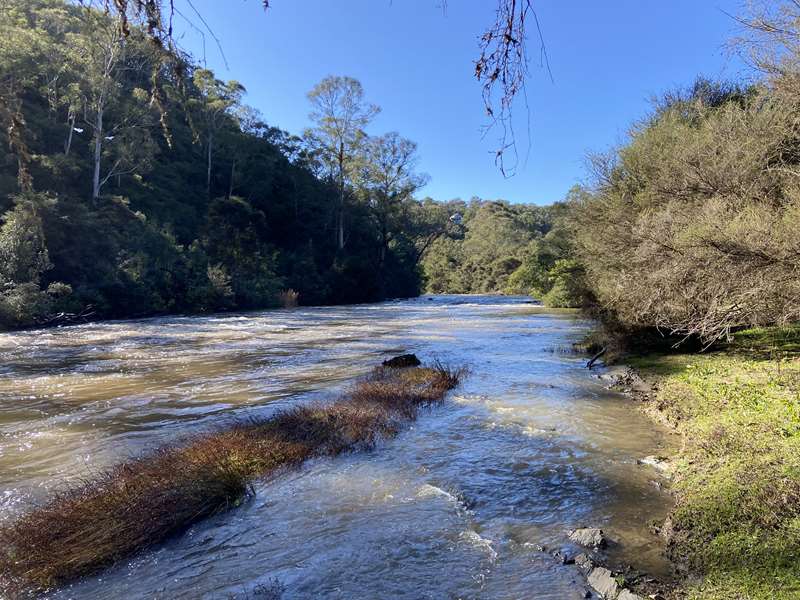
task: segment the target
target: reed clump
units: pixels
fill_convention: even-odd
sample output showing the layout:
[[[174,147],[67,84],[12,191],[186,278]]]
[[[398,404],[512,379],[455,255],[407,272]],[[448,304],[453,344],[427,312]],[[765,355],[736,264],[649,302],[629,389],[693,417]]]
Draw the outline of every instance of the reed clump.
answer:
[[[292,289],[283,290],[278,293],[277,297],[279,305],[284,308],[294,308],[298,306],[300,294],[296,291]]]
[[[420,408],[442,401],[447,391],[455,387],[464,373],[438,364],[430,368],[389,369],[381,367],[355,384],[333,403],[297,406],[264,420],[254,420],[192,438],[177,446],[165,447],[72,486],[0,529],[0,592],[13,598],[50,589],[70,580],[99,571],[121,559],[179,533],[201,519],[239,505],[249,494],[254,480],[297,465],[310,458],[370,448],[380,439],[396,434],[404,422],[414,419]]]

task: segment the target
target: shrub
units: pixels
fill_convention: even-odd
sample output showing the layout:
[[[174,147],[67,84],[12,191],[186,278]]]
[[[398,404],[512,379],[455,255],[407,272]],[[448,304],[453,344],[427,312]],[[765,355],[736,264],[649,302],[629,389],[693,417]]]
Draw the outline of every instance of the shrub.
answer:
[[[633,129],[630,143],[608,160],[595,159],[598,173],[596,193],[578,206],[575,231],[577,256],[585,267],[587,282],[603,310],[627,327],[656,327],[682,335],[697,336],[710,342],[744,326],[786,323],[800,318],[800,280],[795,269],[800,259],[800,191],[795,178],[799,110],[796,103],[782,101],[768,88],[753,88],[747,95],[713,96],[714,104],[707,104],[707,94],[676,100]]]
[[[292,289],[290,289],[281,291],[278,295],[278,301],[281,306],[285,308],[293,308],[298,306],[299,297],[299,293]]]

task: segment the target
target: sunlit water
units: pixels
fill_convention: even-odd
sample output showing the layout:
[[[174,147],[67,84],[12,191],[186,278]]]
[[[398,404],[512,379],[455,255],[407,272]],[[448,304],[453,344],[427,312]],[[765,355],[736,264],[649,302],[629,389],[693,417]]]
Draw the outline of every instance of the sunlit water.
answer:
[[[283,598],[446,599],[581,598],[587,587],[575,567],[561,565],[540,548],[568,547],[567,530],[581,525],[602,526],[614,542],[610,557],[659,574],[665,569],[657,539],[648,532],[649,521],[664,517],[670,500],[653,482],[658,475],[635,461],[665,444],[664,434],[636,410],[629,399],[609,391],[584,367],[585,358],[561,351],[582,337],[590,325],[571,313],[546,311],[516,298],[450,296],[370,305],[199,317],[169,317],[0,335],[0,518],[11,518],[71,479],[86,477],[103,467],[197,431],[316,398],[325,399],[388,356],[407,351],[472,368],[471,375],[443,406],[424,412],[412,427],[371,452],[312,461],[297,471],[257,484],[255,497],[241,507],[196,525],[186,534],[95,577],[54,593],[58,598],[183,598],[256,597],[262,586],[281,582]]]

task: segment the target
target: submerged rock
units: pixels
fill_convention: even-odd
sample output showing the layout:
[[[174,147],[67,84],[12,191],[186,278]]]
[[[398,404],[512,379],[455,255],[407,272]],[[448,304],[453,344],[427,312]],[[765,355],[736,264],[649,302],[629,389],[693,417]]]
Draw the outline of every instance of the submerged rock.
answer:
[[[671,471],[671,466],[668,460],[664,458],[651,455],[637,460],[637,464],[651,466],[668,477]]]
[[[421,362],[415,354],[403,354],[383,361],[382,366],[390,368],[406,368],[419,366]]]
[[[566,565],[570,565],[575,563],[575,558],[569,552],[562,550],[555,550],[552,554],[553,558],[561,564]]]
[[[588,584],[599,594],[601,598],[608,599],[616,599],[619,592],[619,586],[611,571],[603,567],[595,567],[590,573],[588,577]]]
[[[579,528],[569,532],[569,539],[573,542],[577,544],[588,548],[597,549],[604,547],[606,545],[607,541],[602,530],[598,528]]]
[[[593,560],[585,553],[579,553],[575,558],[575,563],[578,568],[585,574],[587,574],[594,568],[595,564]]]

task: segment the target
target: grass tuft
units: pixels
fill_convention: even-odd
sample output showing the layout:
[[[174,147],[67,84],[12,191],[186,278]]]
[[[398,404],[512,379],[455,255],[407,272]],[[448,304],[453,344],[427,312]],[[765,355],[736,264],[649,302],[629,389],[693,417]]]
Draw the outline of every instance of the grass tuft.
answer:
[[[0,592],[12,597],[45,591],[73,579],[97,572],[134,553],[176,535],[203,518],[237,506],[251,493],[253,480],[298,465],[311,457],[328,456],[372,447],[379,439],[397,434],[402,424],[415,418],[420,408],[442,401],[446,393],[457,385],[465,372],[436,364],[431,368],[379,369],[356,383],[336,401],[328,404],[312,404],[291,408],[265,420],[255,420],[192,438],[181,445],[162,448],[68,488],[0,530]]]

